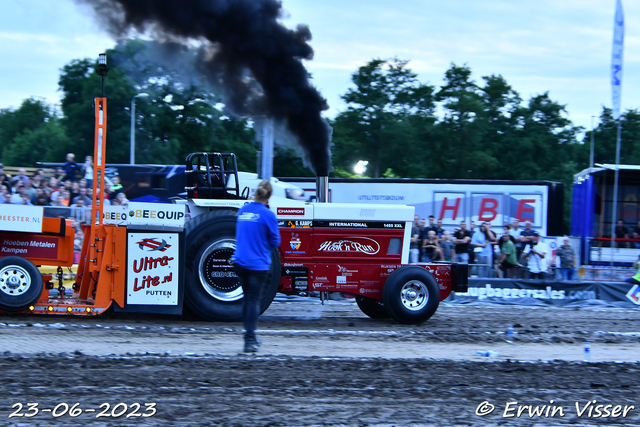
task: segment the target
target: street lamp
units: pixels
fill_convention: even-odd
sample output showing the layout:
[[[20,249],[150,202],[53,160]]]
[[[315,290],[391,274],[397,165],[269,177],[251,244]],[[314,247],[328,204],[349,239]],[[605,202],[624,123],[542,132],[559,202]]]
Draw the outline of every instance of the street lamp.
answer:
[[[131,119],[130,142],[130,164],[135,164],[135,98],[140,97],[147,97],[150,95],[147,93],[140,93],[133,96],[131,100]]]
[[[354,170],[356,174],[362,176],[366,170],[367,169],[368,161],[365,161],[361,160],[354,166]]]

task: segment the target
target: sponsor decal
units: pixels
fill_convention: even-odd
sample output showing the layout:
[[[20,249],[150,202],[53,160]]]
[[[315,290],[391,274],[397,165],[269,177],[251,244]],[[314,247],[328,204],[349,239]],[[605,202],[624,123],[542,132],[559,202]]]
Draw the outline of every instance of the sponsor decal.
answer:
[[[327,282],[329,281],[327,277],[325,276],[318,276],[314,278],[315,280],[320,281]]]
[[[346,276],[337,276],[336,279],[336,283],[341,284],[346,284]]]
[[[331,252],[356,253],[362,253],[368,255],[374,255],[378,253],[380,249],[378,242],[370,238],[352,236],[354,237],[349,237],[339,240],[328,240],[319,245],[318,251]]]
[[[3,204],[2,207],[2,214],[0,214],[0,230],[23,232],[36,232],[40,233],[42,230],[42,224],[44,215],[44,211],[42,207],[26,206]]]
[[[178,234],[156,234],[128,233],[127,256],[128,260],[127,273],[127,303],[143,305],[176,305],[178,301],[179,262],[178,243]]]
[[[130,218],[156,219],[165,220],[179,220],[184,218],[184,212],[167,211],[161,210],[137,209],[139,210],[130,210],[128,214]]]
[[[284,263],[283,266],[286,267],[304,267],[304,264],[302,263]]]
[[[307,276],[309,270],[305,267],[301,268],[292,268],[289,266],[285,266],[285,267],[282,271],[282,275],[288,276],[291,275],[303,276]]]
[[[11,236],[3,236],[0,240],[0,255],[8,256],[9,255],[19,255],[23,257],[29,258],[56,259],[58,255],[58,237],[30,236],[13,235]]]
[[[296,233],[291,233],[291,235],[290,246],[293,251],[297,251],[300,247],[301,245],[301,241],[298,234]]]
[[[626,295],[628,299],[632,301],[635,304],[640,305],[640,286],[636,284],[629,291]]]
[[[543,289],[500,288],[493,288],[491,284],[487,284],[483,287],[470,287],[466,293],[459,293],[459,295],[465,296],[478,297],[478,299],[484,299],[488,297],[498,297],[507,299],[516,298],[523,298],[530,297],[538,299],[565,300],[576,300],[597,299],[596,291],[576,291],[554,290],[550,285]]]
[[[381,291],[378,289],[372,289],[364,288],[360,288],[359,291],[360,294],[374,293],[378,293]]]
[[[355,228],[392,229],[404,229],[406,223],[402,222],[391,222],[369,221],[335,221],[317,220],[313,222],[313,226],[319,228],[327,227],[332,228]]]
[[[159,251],[163,252],[172,246],[167,244],[166,240],[162,239],[143,239],[137,243],[140,249],[144,251]]]
[[[277,215],[290,215],[301,216],[305,215],[305,208],[284,207],[280,208],[281,207],[277,208]]]
[[[315,289],[323,287],[325,287],[328,285],[321,283],[313,283],[313,288]]]
[[[278,224],[279,227],[294,228],[310,228],[314,225],[312,220],[281,220]]]
[[[351,276],[353,272],[354,273],[356,273],[359,271],[357,270],[350,270],[346,267],[339,265],[338,266],[338,272],[339,272],[346,276]],[[346,274],[343,273],[348,273]]]
[[[404,196],[394,195],[359,195],[357,196],[358,200],[373,201],[400,201],[404,200]]]

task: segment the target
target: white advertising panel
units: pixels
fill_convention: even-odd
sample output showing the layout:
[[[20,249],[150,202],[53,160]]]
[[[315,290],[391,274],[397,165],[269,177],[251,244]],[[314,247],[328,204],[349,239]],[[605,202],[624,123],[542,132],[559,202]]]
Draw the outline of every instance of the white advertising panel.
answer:
[[[127,272],[127,304],[144,305],[178,305],[179,279],[179,233],[150,233],[128,233],[127,252],[128,261]]]
[[[132,226],[139,225],[149,226],[149,225],[169,227],[184,227],[185,219],[185,204],[179,204],[145,203],[135,202],[128,203],[127,224]]]
[[[479,224],[480,222],[488,221],[497,224],[503,224],[503,213],[504,209],[503,202],[503,195],[496,193],[472,193],[471,198],[471,220]]]
[[[126,206],[113,206],[109,205],[103,207],[103,224],[126,225],[127,223],[127,218],[129,210]]]
[[[26,206],[7,204],[2,204],[0,207],[0,230],[6,231],[25,232],[42,232],[42,226],[44,214],[44,207]]]
[[[512,201],[510,208],[510,216],[512,220],[517,218],[522,223],[526,221],[531,221],[534,228],[538,228],[543,227],[542,215],[543,211],[543,195],[530,193],[528,194],[519,194],[511,193],[510,197]]]
[[[435,218],[442,218],[444,225],[457,225],[462,221],[466,219],[466,200],[465,193],[451,192],[434,192]]]
[[[472,220],[479,222],[479,217],[488,218],[493,217],[495,209],[495,219],[490,220],[494,228],[511,222],[517,213],[525,219],[533,218],[534,229],[546,235],[547,221],[548,186],[542,185],[535,185],[499,183],[431,183],[335,182],[330,180],[329,185],[333,203],[384,204],[394,205],[403,204],[414,206],[416,215],[426,219],[430,215],[443,219],[444,228],[451,230],[463,220],[468,221]],[[308,183],[295,183],[311,195],[315,192],[315,182]]]

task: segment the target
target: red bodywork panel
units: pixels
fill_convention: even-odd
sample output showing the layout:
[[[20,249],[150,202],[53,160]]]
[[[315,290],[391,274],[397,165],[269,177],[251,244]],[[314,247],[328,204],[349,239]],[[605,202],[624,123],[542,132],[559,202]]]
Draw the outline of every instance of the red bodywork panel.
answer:
[[[36,265],[61,266],[72,266],[73,262],[74,240],[75,232],[71,225],[70,221],[58,218],[49,218],[45,217],[43,220],[42,233],[12,232],[0,231],[0,256],[7,256],[16,255],[29,260]]]
[[[280,228],[281,240],[280,250],[282,258],[282,275],[279,292],[292,293],[304,291],[333,291],[368,297],[381,300],[383,287],[388,276],[401,265],[404,229],[389,229],[319,228],[310,227]],[[439,283],[441,301],[450,295],[452,288],[451,264],[419,264],[431,272]]]

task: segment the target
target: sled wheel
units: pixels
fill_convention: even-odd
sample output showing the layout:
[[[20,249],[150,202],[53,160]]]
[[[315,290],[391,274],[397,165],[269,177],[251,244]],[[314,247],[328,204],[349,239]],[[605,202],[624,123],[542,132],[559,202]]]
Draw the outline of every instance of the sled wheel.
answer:
[[[16,256],[0,257],[0,309],[8,311],[22,311],[37,302],[43,290],[43,282],[42,275],[34,264],[29,260]]]
[[[419,324],[428,320],[437,310],[440,300],[440,292],[438,284],[433,275],[424,268],[419,266],[403,266],[392,273],[386,280],[382,294],[384,306],[390,316],[400,323],[413,324]]]
[[[358,306],[363,313],[369,317],[373,319],[387,319],[390,317],[381,301],[375,300],[376,299],[360,296],[356,296],[356,301]]]
[[[202,319],[214,321],[237,321],[242,319],[243,292],[236,274],[230,261],[236,246],[235,234],[236,220],[236,212],[228,210],[214,210],[197,216],[186,224],[185,301],[189,308]],[[280,260],[277,250],[272,250],[272,264],[267,287],[264,291],[260,307],[262,313],[269,307],[278,289],[280,278]]]

